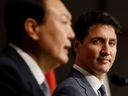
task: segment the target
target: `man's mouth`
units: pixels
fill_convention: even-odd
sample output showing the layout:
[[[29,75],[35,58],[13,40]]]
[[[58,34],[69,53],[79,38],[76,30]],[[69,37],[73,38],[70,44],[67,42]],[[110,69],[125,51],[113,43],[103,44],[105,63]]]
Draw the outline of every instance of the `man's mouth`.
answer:
[[[110,63],[111,61],[109,58],[105,57],[99,57],[97,60],[102,63],[107,64],[105,63]]]

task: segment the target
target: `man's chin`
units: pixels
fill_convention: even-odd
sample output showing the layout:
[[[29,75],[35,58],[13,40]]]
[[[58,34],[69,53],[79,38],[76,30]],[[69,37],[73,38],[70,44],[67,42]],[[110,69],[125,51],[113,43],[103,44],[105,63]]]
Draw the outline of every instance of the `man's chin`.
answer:
[[[69,60],[68,56],[65,56],[65,58],[63,57],[61,64],[67,64]]]
[[[54,68],[57,68],[61,66],[62,65],[67,64],[69,60],[68,56],[66,56],[61,58],[55,63],[54,64]]]

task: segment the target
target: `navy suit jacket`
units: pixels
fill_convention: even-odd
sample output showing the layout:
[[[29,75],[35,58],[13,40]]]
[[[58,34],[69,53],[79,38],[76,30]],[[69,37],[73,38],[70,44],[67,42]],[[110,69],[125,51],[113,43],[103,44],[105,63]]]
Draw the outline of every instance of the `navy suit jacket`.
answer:
[[[8,46],[1,55],[0,58],[0,96],[44,96],[43,93],[40,88],[37,82],[31,72],[27,65],[21,57],[14,49],[9,46]]]
[[[94,91],[91,86],[85,78],[80,72],[75,69],[72,69],[71,73],[67,79],[65,80],[59,85],[58,86],[55,91],[54,90],[53,96],[96,96],[95,92]]]

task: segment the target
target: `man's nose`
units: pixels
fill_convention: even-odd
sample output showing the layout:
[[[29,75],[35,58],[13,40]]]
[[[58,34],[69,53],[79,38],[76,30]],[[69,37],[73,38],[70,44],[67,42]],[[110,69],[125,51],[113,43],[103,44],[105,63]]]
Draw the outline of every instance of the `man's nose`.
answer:
[[[103,45],[103,46],[101,50],[101,54],[103,55],[107,55],[105,56],[110,55],[110,48],[108,44],[107,44]]]
[[[69,32],[68,34],[70,39],[73,39],[75,36],[75,34],[71,26],[70,25],[69,29],[68,33]]]

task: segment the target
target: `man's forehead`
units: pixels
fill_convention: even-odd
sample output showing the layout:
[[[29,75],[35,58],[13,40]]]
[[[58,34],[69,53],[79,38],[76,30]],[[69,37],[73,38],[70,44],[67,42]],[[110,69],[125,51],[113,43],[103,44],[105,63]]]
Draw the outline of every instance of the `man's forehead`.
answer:
[[[46,1],[47,4],[46,5],[49,11],[53,11],[58,14],[61,14],[63,16],[67,16],[65,17],[71,18],[71,14],[70,13],[64,4],[59,0],[50,0]]]

